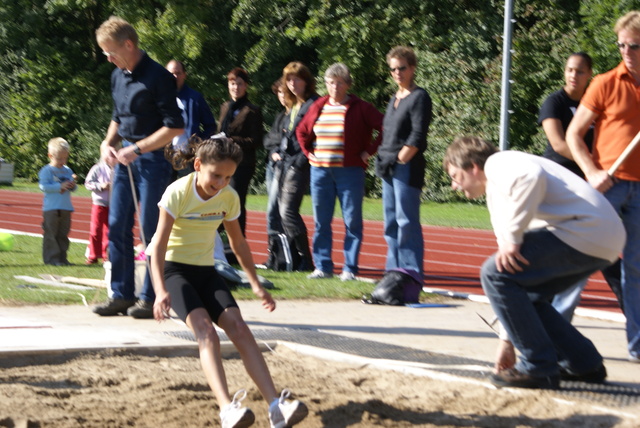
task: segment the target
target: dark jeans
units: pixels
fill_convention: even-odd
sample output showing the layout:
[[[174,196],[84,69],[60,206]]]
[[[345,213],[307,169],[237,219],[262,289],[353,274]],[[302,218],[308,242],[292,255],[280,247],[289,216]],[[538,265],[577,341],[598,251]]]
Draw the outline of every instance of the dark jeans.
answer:
[[[109,257],[112,265],[111,274],[111,287],[114,298],[131,300],[135,299],[135,285],[134,274],[135,266],[133,242],[133,232],[135,208],[127,166],[119,164],[115,168],[112,186],[112,192],[109,216]],[[163,149],[145,153],[138,157],[130,166],[140,207],[140,226],[144,233],[147,246],[156,231],[159,215],[159,210],[157,205],[171,178],[172,167],[164,157]],[[152,302],[156,299],[148,271],[139,298],[145,301]]]
[[[611,264],[611,262],[585,254],[564,243],[547,230],[542,229],[526,232],[520,253],[529,261],[529,265],[522,265],[523,271],[512,274],[508,272],[498,272],[495,263],[495,255],[489,258],[483,265],[481,271],[482,286],[496,314],[509,335],[511,341],[521,354],[521,358],[517,365],[519,371],[536,376],[547,376],[558,375],[560,365],[574,373],[584,373],[596,369],[602,362],[602,358],[591,341],[586,338],[551,306],[550,300],[555,294],[568,288],[580,280]]]
[[[71,226],[71,211],[65,210],[51,210],[43,212],[43,260],[45,264],[68,263],[67,254],[69,246],[69,240],[68,236]]]
[[[283,230],[286,235],[291,238],[304,234],[306,237],[307,231],[306,226],[299,212],[302,200],[306,192],[309,185],[309,164],[307,163],[301,166],[290,165],[281,161],[276,164],[274,179],[279,185],[279,189],[277,202]]]

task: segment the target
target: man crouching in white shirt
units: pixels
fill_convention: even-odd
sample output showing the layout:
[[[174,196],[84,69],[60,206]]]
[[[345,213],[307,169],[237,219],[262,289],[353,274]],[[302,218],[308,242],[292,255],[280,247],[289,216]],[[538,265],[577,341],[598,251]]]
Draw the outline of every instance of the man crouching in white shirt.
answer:
[[[478,137],[460,137],[447,148],[443,163],[444,168],[452,179],[452,189],[463,191],[466,197],[473,199],[485,195],[499,250],[483,264],[480,275],[483,289],[511,342],[520,353],[520,360],[514,365],[497,366],[490,379],[495,386],[559,389],[560,378],[601,383],[606,377],[603,359],[592,343],[556,311],[549,302],[553,296],[615,261],[623,248],[626,236],[621,220],[607,200],[584,180],[552,161],[526,153],[511,151],[498,152],[496,147]]]

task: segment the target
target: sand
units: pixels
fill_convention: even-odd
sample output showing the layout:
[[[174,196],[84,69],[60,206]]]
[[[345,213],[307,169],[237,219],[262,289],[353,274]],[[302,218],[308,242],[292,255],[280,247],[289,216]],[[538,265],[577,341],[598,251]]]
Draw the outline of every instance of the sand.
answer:
[[[278,388],[289,388],[294,397],[304,401],[309,407],[309,416],[299,427],[505,427],[632,427],[640,425],[640,421],[615,411],[598,408],[587,402],[559,400],[554,392],[505,389],[498,390],[475,381],[436,379],[375,368],[364,364],[358,366],[306,356],[279,345],[275,351],[264,354]],[[0,427],[219,427],[218,407],[205,381],[197,357],[160,357],[122,354],[104,355],[85,354],[53,364],[21,365],[19,360],[0,370]],[[224,362],[231,392],[244,388],[249,393],[244,403],[256,413],[256,427],[268,427],[267,406],[246,373],[239,358],[230,357]]]

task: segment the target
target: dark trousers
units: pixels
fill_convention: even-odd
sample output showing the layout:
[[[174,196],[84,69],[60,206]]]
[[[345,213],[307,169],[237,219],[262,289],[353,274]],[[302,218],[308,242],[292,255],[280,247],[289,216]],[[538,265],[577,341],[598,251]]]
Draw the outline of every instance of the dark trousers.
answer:
[[[256,167],[255,163],[247,163],[241,162],[231,180],[230,185],[238,194],[240,201],[241,213],[238,219],[243,235],[245,234],[246,222],[246,210],[245,205],[250,183],[255,171]]]
[[[71,226],[71,211],[67,210],[51,210],[43,212],[43,260],[45,264],[68,263],[67,257],[67,253],[69,246],[69,240],[68,236]]]
[[[279,184],[278,203],[278,207],[283,230],[287,236],[294,237],[307,234],[307,228],[299,212],[301,203],[309,185],[310,175],[308,162],[301,166],[292,165],[280,161],[276,166],[274,178]]]

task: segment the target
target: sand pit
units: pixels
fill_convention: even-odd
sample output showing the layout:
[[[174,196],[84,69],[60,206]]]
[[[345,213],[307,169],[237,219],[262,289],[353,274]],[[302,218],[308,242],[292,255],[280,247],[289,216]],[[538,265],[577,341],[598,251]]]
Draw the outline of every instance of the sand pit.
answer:
[[[289,388],[296,397],[306,402],[311,412],[300,427],[578,427],[638,427],[640,421],[623,413],[596,408],[591,403],[576,401],[569,403],[548,391],[497,390],[474,383],[430,378],[318,359],[300,354],[284,346],[278,346],[274,353],[267,352],[265,356],[277,386]],[[0,427],[219,427],[218,407],[202,375],[198,359],[191,357],[155,357],[135,355],[84,355],[60,363],[9,367],[0,370]],[[246,388],[249,394],[245,401],[256,413],[256,427],[268,427],[266,405],[245,372],[239,358],[225,359],[225,367],[231,390]]]

